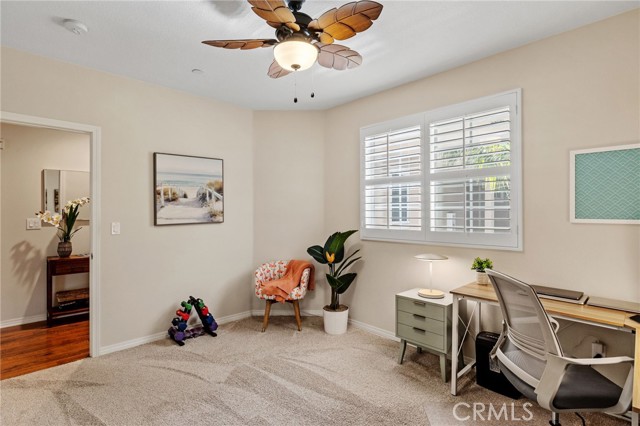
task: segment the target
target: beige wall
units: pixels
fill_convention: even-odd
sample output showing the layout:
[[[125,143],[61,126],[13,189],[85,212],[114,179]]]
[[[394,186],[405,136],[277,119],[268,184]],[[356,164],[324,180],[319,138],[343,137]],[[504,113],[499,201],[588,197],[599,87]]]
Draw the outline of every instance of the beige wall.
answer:
[[[191,295],[205,299],[216,318],[247,311],[250,291],[247,285],[253,266],[253,190],[252,111],[133,80],[107,74],[9,49],[2,49],[2,110],[17,113],[99,126],[102,130],[101,163],[101,216],[100,231],[101,291],[100,346],[107,346],[151,335],[167,329],[180,301]],[[225,223],[219,224],[153,227],[153,152],[160,152],[224,158],[225,184]],[[122,235],[110,235],[110,222],[121,222]]]
[[[515,252],[375,242],[363,242],[364,263],[357,281],[344,299],[352,306],[351,318],[390,331],[394,330],[394,294],[403,290],[424,285],[426,281],[426,267],[411,256],[424,252],[436,252],[449,256],[450,260],[434,265],[434,281],[439,288],[448,290],[475,280],[470,267],[473,257],[492,257],[496,269],[533,283],[583,290],[592,295],[640,301],[640,228],[636,225],[594,225],[569,223],[569,150],[632,143],[640,140],[639,33],[639,14],[638,10],[510,51],[330,110],[327,114],[326,157],[333,160],[325,164],[325,230],[357,228],[359,221],[359,127],[520,87],[523,95],[524,252]]]
[[[324,211],[324,153],[325,129],[324,112],[281,112],[261,111],[254,113],[254,261],[256,266],[271,260],[309,259],[306,250],[309,246],[322,243],[327,237],[323,235]],[[301,304],[301,310],[318,310],[324,307],[326,286],[318,285],[316,291],[309,292]],[[252,296],[252,310],[264,310],[264,303]],[[291,306],[282,307],[273,305],[275,309],[290,312]],[[323,273],[320,267],[316,274]]]
[[[34,213],[42,208],[41,182],[43,169],[89,171],[90,147],[88,135],[39,128],[2,124],[0,129],[4,145],[0,167],[2,185],[0,191],[3,206],[7,207],[3,212],[1,221],[2,237],[0,250],[2,263],[0,280],[1,322],[6,322],[23,318],[38,317],[42,320],[46,315],[46,256],[55,256],[58,240],[54,227],[43,225],[41,230],[26,230],[26,217],[36,217]],[[88,285],[88,273],[56,278],[56,289],[61,290],[82,287]],[[90,249],[90,228],[82,223],[83,229],[72,238],[74,253],[88,253]]]

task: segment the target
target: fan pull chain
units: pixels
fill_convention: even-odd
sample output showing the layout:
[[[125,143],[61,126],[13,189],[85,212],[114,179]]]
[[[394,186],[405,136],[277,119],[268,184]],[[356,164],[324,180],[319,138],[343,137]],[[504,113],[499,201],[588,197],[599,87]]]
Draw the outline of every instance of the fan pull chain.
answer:
[[[311,92],[310,97],[313,99],[315,97],[314,86],[314,76],[313,67],[310,71],[311,75]]]
[[[294,103],[296,103],[298,102],[297,93],[297,72],[294,72]]]

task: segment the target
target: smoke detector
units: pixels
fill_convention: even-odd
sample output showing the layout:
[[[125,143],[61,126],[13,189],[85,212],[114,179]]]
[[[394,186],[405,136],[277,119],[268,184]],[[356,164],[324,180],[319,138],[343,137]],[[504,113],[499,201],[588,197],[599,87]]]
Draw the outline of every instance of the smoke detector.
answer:
[[[88,28],[84,23],[77,20],[69,19],[65,19],[62,23],[63,26],[68,30],[72,32],[77,35],[81,35],[86,33],[88,32]]]

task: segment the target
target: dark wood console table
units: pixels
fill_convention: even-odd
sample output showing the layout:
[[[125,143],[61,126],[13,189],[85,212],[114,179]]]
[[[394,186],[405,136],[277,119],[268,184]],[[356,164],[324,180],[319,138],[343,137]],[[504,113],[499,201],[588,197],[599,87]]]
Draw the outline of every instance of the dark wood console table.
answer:
[[[54,276],[82,273],[88,273],[90,270],[90,260],[89,256],[71,256],[66,258],[62,258],[55,256],[47,257],[47,325],[51,326],[54,321],[60,318],[81,315],[85,315],[89,313],[89,306],[67,309],[61,309],[53,304],[54,285],[53,280]]]

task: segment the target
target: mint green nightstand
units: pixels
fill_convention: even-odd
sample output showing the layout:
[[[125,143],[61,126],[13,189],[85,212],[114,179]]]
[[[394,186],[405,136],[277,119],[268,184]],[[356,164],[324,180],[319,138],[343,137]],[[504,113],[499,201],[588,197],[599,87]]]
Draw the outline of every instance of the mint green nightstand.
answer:
[[[453,297],[447,293],[443,299],[429,299],[418,296],[418,288],[410,290],[396,294],[396,336],[401,339],[401,345],[398,363],[402,365],[407,343],[417,347],[419,353],[423,349],[440,356],[440,368],[443,381],[447,382],[447,357],[451,349],[451,324]]]

